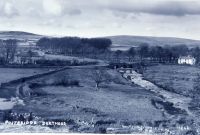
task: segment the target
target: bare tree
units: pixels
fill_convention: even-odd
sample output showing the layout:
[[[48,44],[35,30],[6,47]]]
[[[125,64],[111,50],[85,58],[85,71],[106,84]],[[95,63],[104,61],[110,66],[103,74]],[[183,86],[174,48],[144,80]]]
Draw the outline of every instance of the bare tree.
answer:
[[[5,49],[5,59],[7,63],[8,61],[8,63],[15,58],[14,57],[14,56],[16,52],[17,46],[17,40],[11,39],[3,41],[3,45]]]
[[[138,52],[141,60],[143,60],[143,58],[147,57],[149,52],[149,44],[145,43],[142,43],[139,48]]]
[[[127,52],[129,58],[129,62],[131,62],[131,58],[132,59],[135,57],[136,53],[136,51],[134,47],[131,47]]]
[[[96,85],[95,86],[98,91],[99,89],[99,85],[102,83],[106,82],[110,80],[108,74],[105,70],[100,69],[96,69],[92,71],[92,79],[95,81]]]
[[[32,57],[34,56],[34,52],[30,50],[26,53],[28,54],[28,59],[29,63],[32,63]]]

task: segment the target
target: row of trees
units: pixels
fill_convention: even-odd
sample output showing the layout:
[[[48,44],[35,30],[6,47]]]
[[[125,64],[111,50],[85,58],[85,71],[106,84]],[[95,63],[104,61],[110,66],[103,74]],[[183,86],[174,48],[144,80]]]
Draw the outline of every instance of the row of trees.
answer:
[[[196,58],[198,63],[200,59],[200,49],[199,47],[193,48],[189,48],[185,45],[169,46],[163,46],[165,47],[157,46],[150,46],[147,44],[141,44],[141,46],[137,48],[132,47],[127,51],[121,51],[119,50],[115,52],[115,54],[117,57],[121,57],[125,56],[130,58],[134,58],[137,57],[141,59],[142,60],[147,58],[154,61],[160,61],[158,62],[166,61],[171,62],[177,60],[177,58],[181,56],[185,56],[190,55]]]
[[[48,52],[69,55],[81,56],[86,57],[90,57],[90,55],[95,55],[96,58],[105,59],[105,58],[110,59],[120,59],[124,60],[125,57],[130,59],[128,60],[136,60],[134,59],[138,58],[141,60],[148,59],[153,61],[162,62],[174,62],[179,58],[177,57],[183,56],[190,55],[196,58],[198,63],[200,60],[200,49],[199,47],[193,48],[189,48],[185,45],[179,45],[173,46],[167,45],[163,47],[159,46],[151,46],[146,43],[142,43],[139,47],[133,47],[126,51],[116,50],[118,51],[112,51],[111,52],[110,47],[112,43],[110,39],[102,38],[93,38],[89,39],[87,38],[69,37],[66,37],[62,38],[42,38],[37,42],[37,46],[42,49]]]
[[[14,57],[16,53],[17,47],[17,43],[18,41],[14,39],[10,39],[8,40],[0,40],[0,52],[1,62],[8,63],[12,61],[13,61]]]
[[[37,42],[37,46],[42,49],[51,52],[56,53],[60,53],[68,55],[80,55],[85,56],[86,54],[99,53],[103,53],[106,51],[108,51],[112,43],[110,39],[102,38],[93,38],[89,39],[87,38],[69,37],[65,37],[63,38],[42,38]]]

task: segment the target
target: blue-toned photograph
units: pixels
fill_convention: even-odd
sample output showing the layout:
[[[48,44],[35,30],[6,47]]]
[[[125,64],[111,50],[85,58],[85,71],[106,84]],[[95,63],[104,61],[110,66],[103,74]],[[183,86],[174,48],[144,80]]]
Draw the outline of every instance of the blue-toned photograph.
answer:
[[[200,23],[200,0],[194,0],[74,0],[0,0],[0,133],[42,133],[115,134],[158,135],[200,135],[200,130]]]

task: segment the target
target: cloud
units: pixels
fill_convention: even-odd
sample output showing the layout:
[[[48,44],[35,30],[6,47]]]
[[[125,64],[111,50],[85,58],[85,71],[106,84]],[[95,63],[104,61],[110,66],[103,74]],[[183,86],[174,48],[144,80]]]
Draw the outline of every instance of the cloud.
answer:
[[[82,13],[81,10],[77,9],[73,9],[69,11],[68,10],[68,14],[73,16],[74,15],[80,15]]]
[[[117,16],[126,17],[126,15],[124,14],[143,14],[141,13],[148,14],[168,16],[175,16],[196,15],[200,15],[200,1],[196,0],[155,0],[152,1],[148,0],[122,0],[124,1],[118,0],[63,0],[17,0],[19,1],[11,0],[0,0],[0,4],[3,3],[3,6],[0,6],[0,7],[1,13],[2,14],[8,17],[12,17],[17,15],[20,14],[24,15],[25,13],[23,12],[29,11],[30,8],[36,10],[34,11],[28,12],[31,16],[32,14],[36,15],[40,15],[41,17],[54,16],[64,16],[66,15],[75,16],[87,13],[88,14],[93,14],[93,12],[98,11],[100,15],[101,14],[100,12],[105,10],[112,11],[116,17]],[[37,12],[37,14],[35,13],[33,12]],[[120,12],[124,12],[124,13],[120,13]]]
[[[61,15],[62,11],[62,7],[58,0],[43,0],[43,6],[44,10],[47,14],[52,15],[58,16]]]
[[[159,1],[153,2],[143,1],[139,3],[127,1],[125,3],[121,4],[119,4],[107,5],[107,9],[114,10],[112,11],[117,11],[129,13],[142,13],[160,15],[176,16],[195,15],[200,15],[200,2],[196,1]]]
[[[4,2],[0,3],[0,9],[1,7],[0,11],[1,13],[0,14],[1,16],[10,18],[16,16],[20,15],[19,14],[18,11],[13,5],[13,3],[9,2]]]
[[[156,14],[171,15],[177,16],[192,15],[199,15],[200,13],[200,3],[198,2],[181,2],[174,1],[170,2],[166,2],[158,4],[155,8],[155,9],[150,10],[151,12]]]
[[[198,23],[200,20],[200,0],[127,0],[0,0],[0,30],[5,30],[7,29],[28,31],[43,34],[56,34],[82,36],[95,36],[124,34],[125,35],[138,35],[161,36],[179,36],[196,38],[200,39],[200,35],[195,34],[200,32],[200,26]]]

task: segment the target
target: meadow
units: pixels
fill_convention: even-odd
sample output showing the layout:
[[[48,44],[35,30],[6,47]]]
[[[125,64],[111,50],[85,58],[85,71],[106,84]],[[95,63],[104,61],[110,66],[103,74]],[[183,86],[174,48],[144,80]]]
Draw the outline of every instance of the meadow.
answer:
[[[43,68],[0,68],[0,83],[4,83],[17,79],[24,77],[26,77],[42,73],[47,72],[51,69]]]
[[[194,86],[194,82],[200,72],[200,69],[196,67],[192,66],[182,65],[159,65],[155,66],[148,66],[143,75],[145,79],[150,81],[162,87],[166,90],[180,94],[187,96],[192,96],[191,93],[192,95],[191,91],[192,91]]]

